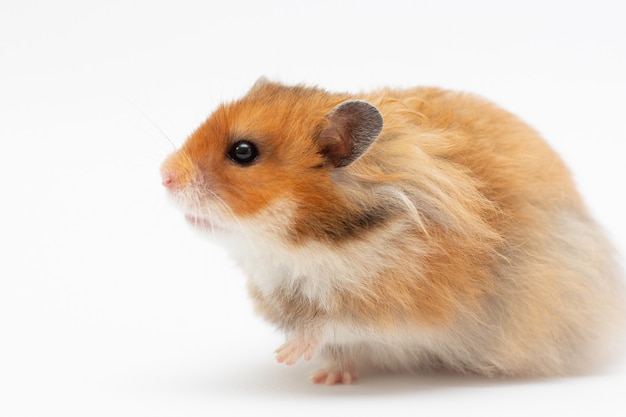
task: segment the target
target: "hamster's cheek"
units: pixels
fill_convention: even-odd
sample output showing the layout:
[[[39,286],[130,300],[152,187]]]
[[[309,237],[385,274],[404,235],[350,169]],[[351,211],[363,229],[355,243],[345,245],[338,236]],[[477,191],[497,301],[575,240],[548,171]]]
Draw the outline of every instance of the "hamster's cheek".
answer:
[[[250,218],[254,218],[262,221],[266,219],[267,213],[272,211],[274,206],[286,198],[290,194],[291,184],[278,180],[279,174],[278,172],[274,175],[259,170],[243,174],[227,176],[223,175],[219,178],[216,193],[219,197],[231,210],[232,214],[240,219]]]

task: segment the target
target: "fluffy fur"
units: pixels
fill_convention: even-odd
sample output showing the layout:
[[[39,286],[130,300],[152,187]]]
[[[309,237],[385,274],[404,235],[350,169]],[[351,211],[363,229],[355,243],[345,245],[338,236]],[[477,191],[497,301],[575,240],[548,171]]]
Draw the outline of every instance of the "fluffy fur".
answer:
[[[221,106],[162,166],[163,181],[192,222],[215,234],[229,247],[249,277],[249,289],[258,311],[291,337],[277,352],[278,361],[288,363],[319,356],[326,362],[314,382],[351,383],[357,365],[367,364],[389,368],[444,368],[488,374],[521,375],[550,375],[577,372],[605,358],[612,334],[623,318],[623,290],[611,247],[588,214],[562,161],[536,133],[514,116],[475,96],[425,87],[402,91],[386,89],[362,95],[332,94],[316,88],[292,87],[260,80],[243,99]],[[370,121],[351,113],[337,122],[338,106],[350,100],[366,101],[378,109],[385,123],[381,132],[367,128]],[[231,145],[243,139],[253,142],[260,152],[251,165],[239,166],[226,156]],[[374,142],[351,146],[359,132],[374,132]]]

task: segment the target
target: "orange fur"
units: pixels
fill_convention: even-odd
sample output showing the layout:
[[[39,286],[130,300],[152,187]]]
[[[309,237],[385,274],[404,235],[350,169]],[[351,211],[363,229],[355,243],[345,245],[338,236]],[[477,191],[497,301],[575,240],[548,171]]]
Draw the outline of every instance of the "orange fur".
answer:
[[[597,358],[610,328],[622,315],[622,287],[609,245],[588,215],[564,164],[539,135],[514,116],[475,96],[430,88],[403,90],[386,89],[363,95],[331,94],[316,88],[289,87],[260,80],[244,99],[221,106],[163,166],[164,181],[189,215],[205,219],[229,231],[223,239],[232,244],[250,278],[250,292],[259,312],[290,334],[317,336],[308,344],[319,344],[319,351],[335,368],[352,370],[355,361],[363,361],[382,366],[440,366],[486,373],[523,374],[565,373]],[[334,168],[338,156],[327,157],[317,140],[325,131],[349,141],[351,127],[330,127],[332,110],[345,101],[357,99],[369,102],[383,115],[384,127],[373,144],[360,158],[345,167]],[[254,142],[260,154],[251,166],[238,166],[225,156],[230,146],[241,138]],[[329,148],[347,150],[345,144]]]

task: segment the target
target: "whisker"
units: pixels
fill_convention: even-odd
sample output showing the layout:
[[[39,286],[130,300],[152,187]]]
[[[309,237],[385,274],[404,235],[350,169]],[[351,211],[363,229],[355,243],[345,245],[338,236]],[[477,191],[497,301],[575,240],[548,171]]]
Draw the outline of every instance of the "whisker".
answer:
[[[148,116],[138,105],[131,100],[125,96],[125,100],[141,114],[155,129],[159,131],[159,132],[167,141],[172,147],[175,151],[177,148],[177,146],[170,138],[153,120],[153,119]]]
[[[248,226],[247,228],[225,200],[208,186],[204,185],[205,179],[201,177],[195,178],[192,183],[187,184],[184,189],[179,194],[183,198],[184,202],[183,206],[186,206],[188,214],[202,219],[209,220],[210,225],[210,233],[215,238],[217,233],[216,226],[219,226],[219,221],[216,225],[212,220],[219,219],[226,214],[228,222],[233,223],[237,226],[237,234],[244,238],[249,247],[257,254],[259,251]],[[180,155],[181,158],[190,158],[184,151]],[[209,232],[209,228],[205,229]]]

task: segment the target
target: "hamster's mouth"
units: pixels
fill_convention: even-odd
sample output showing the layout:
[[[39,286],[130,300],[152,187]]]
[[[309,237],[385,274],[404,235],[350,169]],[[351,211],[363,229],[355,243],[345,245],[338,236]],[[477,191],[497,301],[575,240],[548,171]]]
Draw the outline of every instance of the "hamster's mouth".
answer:
[[[208,219],[194,216],[189,214],[185,214],[185,219],[193,226],[199,229],[204,230],[211,232],[220,231],[224,231],[225,229]]]

